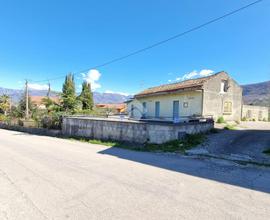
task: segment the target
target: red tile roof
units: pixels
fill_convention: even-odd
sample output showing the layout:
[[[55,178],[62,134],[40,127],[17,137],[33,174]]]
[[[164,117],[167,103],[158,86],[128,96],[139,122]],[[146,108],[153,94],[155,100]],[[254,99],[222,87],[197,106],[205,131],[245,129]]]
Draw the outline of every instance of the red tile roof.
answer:
[[[42,105],[43,103],[43,99],[47,97],[45,96],[31,96],[31,100],[34,104],[38,105]],[[58,97],[50,97],[51,100],[57,103],[61,102],[60,101]]]
[[[125,103],[122,103],[118,104],[96,104],[96,107],[101,108],[109,108],[114,109],[121,110],[126,108],[126,104]]]
[[[219,72],[210,76],[194,79],[187,80],[180,82],[169,84],[162,85],[154,87],[149,88],[135,95],[136,98],[142,97],[150,95],[156,95],[160,94],[173,92],[185,90],[194,90],[202,88],[203,84],[208,80],[219,74],[224,72]]]

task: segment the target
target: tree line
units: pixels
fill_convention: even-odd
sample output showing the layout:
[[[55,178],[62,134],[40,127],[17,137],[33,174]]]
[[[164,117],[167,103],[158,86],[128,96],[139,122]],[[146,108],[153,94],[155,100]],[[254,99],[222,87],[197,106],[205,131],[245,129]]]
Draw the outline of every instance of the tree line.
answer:
[[[62,91],[59,96],[59,101],[55,101],[50,95],[50,90],[48,90],[47,96],[42,99],[42,103],[45,107],[45,109],[41,109],[32,102],[31,96],[28,96],[28,106],[30,118],[37,121],[47,120],[56,121],[63,115],[68,114],[82,113],[86,112],[89,113],[93,111],[94,105],[93,94],[91,90],[91,84],[86,81],[83,82],[81,91],[79,95],[76,94],[76,90],[74,76],[72,73],[66,74],[65,80],[62,87]],[[0,118],[19,118],[23,119],[26,115],[26,90],[19,102],[16,106],[11,104],[10,97],[6,94],[0,95]]]

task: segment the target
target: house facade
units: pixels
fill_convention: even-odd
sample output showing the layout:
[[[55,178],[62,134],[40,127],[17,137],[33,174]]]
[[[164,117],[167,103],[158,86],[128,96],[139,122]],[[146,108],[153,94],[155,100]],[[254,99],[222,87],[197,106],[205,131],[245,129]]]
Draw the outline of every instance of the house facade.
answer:
[[[197,117],[212,117],[216,120],[218,117],[223,116],[225,120],[241,120],[242,102],[242,89],[226,72],[222,71],[213,75],[197,79],[186,80],[182,82],[158,86],[147,89],[135,95],[133,100],[128,102],[128,112],[130,118],[139,119],[147,119],[173,121],[187,121]]]

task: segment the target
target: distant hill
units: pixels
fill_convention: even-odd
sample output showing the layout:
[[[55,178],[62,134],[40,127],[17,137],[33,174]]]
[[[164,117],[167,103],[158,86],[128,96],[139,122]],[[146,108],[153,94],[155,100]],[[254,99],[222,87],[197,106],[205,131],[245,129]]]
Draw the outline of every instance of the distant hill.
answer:
[[[132,97],[130,96],[126,96],[121,94],[115,93],[104,93],[95,92],[93,93],[94,97],[94,100],[96,104],[100,103],[109,104],[122,103]],[[3,88],[0,87],[0,95],[4,94],[8,94],[11,98],[13,103],[18,103],[21,98],[23,95],[24,91],[22,90],[11,89]],[[47,92],[47,90],[29,90],[30,97],[31,96],[46,96]],[[59,95],[59,93],[57,92],[51,92],[51,96],[53,96],[54,97]]]
[[[243,99],[245,104],[251,104],[255,105],[268,106],[270,107],[270,81],[265,81],[267,82],[256,83],[254,84],[242,85],[243,91]],[[115,93],[104,93],[94,92],[94,99],[95,103],[102,103],[107,104],[122,103],[132,97],[130,96],[126,96],[121,94]],[[0,86],[0,95],[5,93],[11,96],[12,100],[14,103],[18,103],[23,94],[23,90],[10,89],[2,88]],[[46,90],[30,90],[29,92],[31,96],[46,96],[47,92]],[[57,96],[60,94],[56,92],[52,92],[51,95],[53,96]]]
[[[250,104],[257,105],[266,106],[270,107],[270,81],[265,81],[267,82],[256,83],[254,84],[242,85],[243,91],[243,99],[245,104]]]

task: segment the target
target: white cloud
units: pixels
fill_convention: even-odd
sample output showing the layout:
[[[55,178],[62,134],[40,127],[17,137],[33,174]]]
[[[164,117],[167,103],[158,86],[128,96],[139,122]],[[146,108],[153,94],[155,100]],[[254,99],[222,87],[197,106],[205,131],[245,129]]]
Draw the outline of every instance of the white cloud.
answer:
[[[38,90],[48,90],[49,86],[48,88],[48,85],[44,84],[30,83],[28,85],[29,89]]]
[[[209,69],[204,69],[200,71],[195,70],[182,76],[183,77],[178,77],[174,80],[177,81],[182,81],[186,80],[191,79],[202,77],[205,77],[210,75],[214,73],[214,71]]]
[[[82,73],[83,79],[87,81],[89,83],[91,83],[91,89],[94,91],[99,88],[101,88],[101,86],[98,82],[99,78],[100,80],[101,74],[98,70],[94,69],[92,69],[86,74]]]
[[[200,71],[199,74],[201,76],[208,76],[214,73],[214,71],[212,70],[206,69],[204,69]]]
[[[200,74],[196,71],[192,71],[192,72],[185,74],[182,78],[182,80],[192,79],[193,78],[199,75]]]
[[[130,94],[129,93],[121,92],[117,92],[110,90],[106,90],[105,93],[116,94],[124,95],[125,96],[129,96]]]

